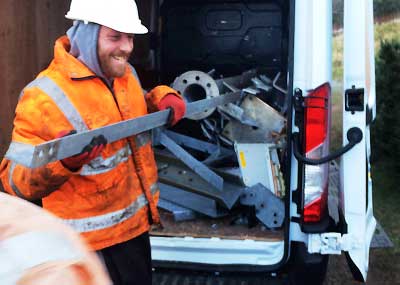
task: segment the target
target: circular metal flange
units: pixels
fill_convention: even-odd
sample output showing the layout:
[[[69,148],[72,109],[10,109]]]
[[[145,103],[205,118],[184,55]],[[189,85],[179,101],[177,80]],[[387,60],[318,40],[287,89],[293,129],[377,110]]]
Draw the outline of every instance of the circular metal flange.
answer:
[[[172,86],[179,94],[181,94],[186,102],[189,103],[200,100],[205,99],[216,97],[220,95],[218,87],[216,83],[212,77],[206,73],[199,71],[194,71],[189,71],[182,74],[175,79]],[[188,117],[189,119],[196,120],[200,120],[205,118],[212,114],[215,110],[215,108],[211,108],[201,113]]]

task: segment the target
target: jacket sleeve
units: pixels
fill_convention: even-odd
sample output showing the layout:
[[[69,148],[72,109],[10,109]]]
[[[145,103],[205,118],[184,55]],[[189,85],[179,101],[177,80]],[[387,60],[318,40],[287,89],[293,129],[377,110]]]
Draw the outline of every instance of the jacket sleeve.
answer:
[[[61,187],[74,173],[63,167],[60,161],[53,162],[39,168],[31,169],[17,163],[13,159],[16,154],[15,150],[22,148],[33,147],[38,144],[54,139],[61,130],[69,130],[73,129],[62,113],[58,109],[54,102],[42,91],[36,87],[24,91],[24,93],[17,106],[15,114],[14,125],[11,144],[0,166],[0,177],[4,190],[10,194],[18,196],[25,199],[32,200],[43,198]]]
[[[154,112],[159,110],[158,106],[160,102],[165,96],[169,94],[173,94],[181,98],[181,97],[177,92],[177,91],[170,87],[165,85],[161,85],[156,87],[149,92],[145,95],[146,103],[148,107],[149,112]]]

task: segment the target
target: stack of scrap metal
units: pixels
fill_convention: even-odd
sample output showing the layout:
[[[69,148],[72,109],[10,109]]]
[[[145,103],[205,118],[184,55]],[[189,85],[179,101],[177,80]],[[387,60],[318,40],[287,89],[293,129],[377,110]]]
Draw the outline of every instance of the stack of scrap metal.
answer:
[[[285,194],[285,186],[280,168],[280,150],[284,148],[286,139],[284,132],[286,121],[282,113],[285,108],[282,104],[281,113],[258,97],[260,93],[264,94],[276,88],[279,92],[286,93],[275,84],[279,74],[272,80],[253,69],[238,76],[214,80],[211,75],[200,71],[189,71],[176,78],[172,85],[188,102],[221,96],[226,92],[241,92],[242,96],[237,102],[221,105],[190,118],[189,124],[200,126],[200,134],[192,131],[174,132],[159,128],[153,130],[153,140],[159,172],[160,189],[161,193],[159,207],[172,213],[176,221],[198,219],[205,216],[216,218],[228,215],[232,209],[238,205],[252,207],[258,220],[268,228],[278,228],[282,226],[284,215],[284,205],[282,199]]]

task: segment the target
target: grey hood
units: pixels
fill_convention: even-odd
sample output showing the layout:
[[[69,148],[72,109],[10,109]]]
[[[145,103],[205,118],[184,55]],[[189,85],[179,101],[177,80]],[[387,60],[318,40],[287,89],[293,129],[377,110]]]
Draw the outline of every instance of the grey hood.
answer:
[[[88,67],[88,68],[98,76],[105,80],[110,87],[112,86],[112,82],[105,76],[102,70],[98,59],[98,55],[97,48],[100,25],[93,23],[88,23],[86,24],[82,21],[74,21],[73,26],[67,31],[67,35],[70,41],[71,48],[69,53],[75,57]]]

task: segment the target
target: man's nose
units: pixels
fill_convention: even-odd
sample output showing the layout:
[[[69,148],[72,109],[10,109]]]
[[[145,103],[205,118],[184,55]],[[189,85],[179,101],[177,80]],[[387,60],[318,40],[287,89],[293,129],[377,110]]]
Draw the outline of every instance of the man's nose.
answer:
[[[133,39],[127,36],[122,38],[120,47],[121,51],[128,53],[132,52],[133,48]]]

